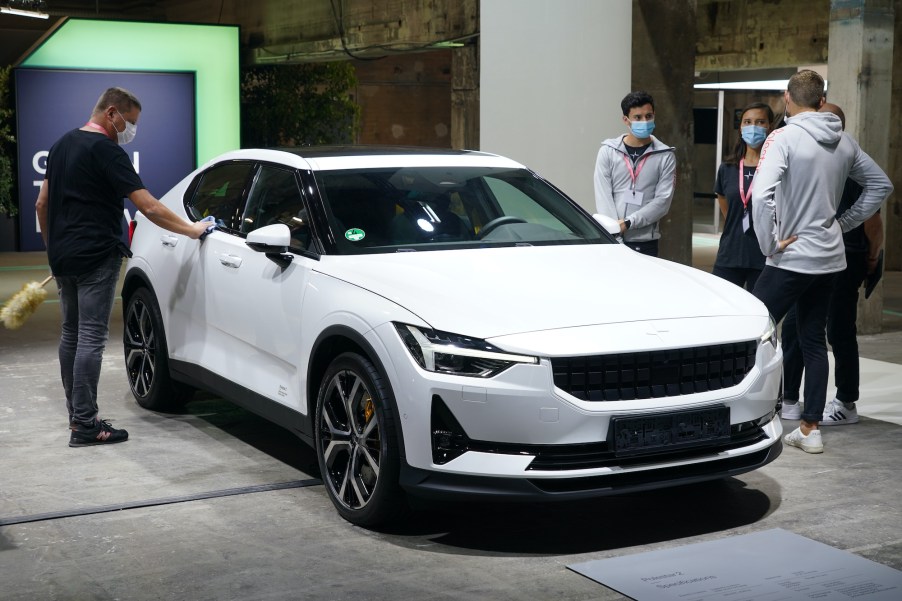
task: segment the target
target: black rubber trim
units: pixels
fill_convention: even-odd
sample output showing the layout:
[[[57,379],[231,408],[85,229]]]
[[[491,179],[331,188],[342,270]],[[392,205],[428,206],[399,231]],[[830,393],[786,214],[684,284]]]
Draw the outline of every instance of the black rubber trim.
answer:
[[[585,499],[638,491],[651,490],[735,476],[757,469],[775,460],[783,450],[782,440],[777,439],[770,447],[745,455],[693,464],[598,476],[541,479],[537,478],[512,478],[473,476],[423,470],[402,463],[400,485],[412,496],[427,499],[449,500],[546,502]]]
[[[269,421],[288,430],[299,437],[309,445],[313,446],[313,428],[310,416],[304,415],[289,407],[242,386],[201,366],[188,362],[169,358],[170,374],[174,380],[187,384],[195,388],[208,391]]]
[[[151,507],[215,498],[305,487],[321,485],[323,481],[316,479],[310,479],[278,483],[266,484],[198,493],[180,496],[146,500],[111,505],[90,507],[7,518],[0,518],[0,527],[5,526],[97,514],[138,508]]]

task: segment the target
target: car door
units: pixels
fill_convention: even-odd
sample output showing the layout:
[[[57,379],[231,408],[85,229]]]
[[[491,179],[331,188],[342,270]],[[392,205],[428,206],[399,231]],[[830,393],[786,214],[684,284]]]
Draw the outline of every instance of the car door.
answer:
[[[309,242],[309,221],[306,207],[294,170],[273,165],[263,164],[257,166],[240,220],[233,227],[214,232],[205,241],[201,252],[204,276],[204,312],[206,345],[201,351],[201,364],[217,374],[279,403],[300,409],[301,389],[301,314],[305,289],[314,260],[300,254]],[[291,262],[276,260],[246,245],[246,235],[254,230],[275,223],[284,223],[292,232]]]
[[[175,246],[179,241],[177,236],[164,233],[161,241],[164,247],[171,246],[175,252],[168,253],[178,258],[175,263],[167,263],[163,269],[176,269],[178,273],[168,273],[161,279],[173,282],[171,294],[167,294],[161,302],[169,303],[164,310],[170,314],[167,336],[171,358],[197,365],[207,366],[208,347],[212,338],[208,331],[207,306],[208,266],[205,258],[210,256],[212,248],[221,246],[230,236],[229,232],[238,232],[247,194],[257,167],[255,161],[224,161],[200,173],[188,188],[185,195],[185,207],[189,215],[196,220],[213,216],[221,226],[199,244]]]

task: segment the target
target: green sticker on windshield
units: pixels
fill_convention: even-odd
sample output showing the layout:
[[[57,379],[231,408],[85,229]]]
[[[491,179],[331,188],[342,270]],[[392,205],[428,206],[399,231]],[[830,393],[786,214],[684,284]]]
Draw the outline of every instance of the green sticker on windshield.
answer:
[[[355,228],[351,228],[345,232],[345,238],[350,241],[355,242],[362,240],[365,236],[365,232],[361,229]]]

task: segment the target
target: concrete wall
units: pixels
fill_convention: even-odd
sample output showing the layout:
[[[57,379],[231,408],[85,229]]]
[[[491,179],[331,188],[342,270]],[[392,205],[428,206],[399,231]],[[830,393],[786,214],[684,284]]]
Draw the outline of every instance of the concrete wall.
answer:
[[[364,144],[380,144],[452,148],[451,131],[451,72],[452,50],[439,51],[395,55],[376,61],[355,61],[358,82],[356,98],[361,110],[358,142]]]
[[[483,0],[480,7],[480,146],[482,150],[506,155],[527,165],[554,183],[583,206],[594,213],[593,169],[600,141],[624,131],[619,104],[623,96],[630,91],[631,0],[549,2],[545,0]]]
[[[633,85],[644,85],[645,67],[633,70],[630,83],[630,55],[648,58],[647,65],[686,56],[685,39],[689,31],[695,36],[694,69],[699,73],[827,64],[831,0],[633,0],[633,4],[649,9],[630,18],[626,0],[345,0],[339,3],[272,0],[221,3],[210,0],[168,0],[162,3],[168,21],[240,24],[245,63],[349,59],[350,55],[368,57],[412,51],[443,40],[459,39],[471,45],[452,51],[450,139],[452,147],[505,150],[494,142],[511,130],[514,153],[518,153],[521,140],[533,141],[547,135],[544,123],[533,123],[534,89],[542,96],[553,93],[534,82],[553,84],[573,78],[570,101],[555,108],[569,112],[581,123],[567,125],[575,146],[565,148],[553,128],[545,145],[557,155],[569,152],[573,169],[537,162],[530,153],[519,156],[590,207],[590,182],[579,179],[590,167],[597,141],[620,131],[615,102]],[[515,73],[523,76],[516,89],[530,94],[517,96],[519,124],[508,118],[479,123],[496,109],[485,110],[484,85],[496,90]],[[894,194],[884,208],[887,236],[887,268],[902,270],[902,195]],[[899,115],[902,103],[902,0],[892,0],[895,14],[891,115]],[[691,141],[691,112],[676,98],[659,106],[659,112],[683,115],[679,125],[689,133],[678,132],[663,139],[676,146],[683,140]],[[887,170],[896,187],[902,191],[902,138],[897,127],[892,129]],[[681,190],[697,190],[705,176],[693,176],[691,160],[681,166]],[[689,239],[679,205],[669,219],[680,219],[670,238]],[[486,52],[506,59],[492,66],[491,75],[480,74],[480,64],[485,65]],[[445,105],[423,95],[425,111],[434,106],[444,121]],[[629,41],[631,26],[640,28],[642,51]],[[370,115],[367,122],[393,125],[394,117]],[[395,136],[390,129],[371,132],[383,140]],[[422,126],[428,129],[435,127],[435,118],[422,118]],[[680,260],[686,251],[681,245],[670,255]],[[695,14],[694,26],[686,25],[684,15]],[[556,36],[561,38],[558,44],[547,43]],[[526,29],[534,29],[535,44]],[[842,0],[849,5],[865,0]],[[685,73],[677,73],[681,86]],[[613,51],[600,47],[609,42]]]
[[[697,22],[698,32],[696,62],[696,71],[718,71],[788,67],[810,64],[822,64],[827,62],[830,5],[830,0],[697,0]]]
[[[898,116],[902,114],[902,0],[894,0],[894,35],[891,102],[887,123],[896,123],[896,126],[890,125],[889,163],[887,172],[895,187],[895,191],[885,205],[883,214],[886,231],[886,270],[902,271],[902,130],[898,125]]]
[[[707,72],[784,67],[793,67],[828,63],[828,49],[842,53],[843,47],[829,44],[831,0],[698,0],[698,31],[696,69],[703,77]],[[902,138],[899,127],[890,126],[889,153],[884,165],[897,190],[886,203],[883,212],[886,229],[886,269],[902,270],[902,192]],[[891,0],[894,13],[891,105],[889,111],[874,110],[874,115],[882,115],[891,122],[902,110],[902,0]],[[889,3],[858,0],[833,1],[851,9],[860,6]],[[859,73],[860,77],[869,77],[870,73]]]

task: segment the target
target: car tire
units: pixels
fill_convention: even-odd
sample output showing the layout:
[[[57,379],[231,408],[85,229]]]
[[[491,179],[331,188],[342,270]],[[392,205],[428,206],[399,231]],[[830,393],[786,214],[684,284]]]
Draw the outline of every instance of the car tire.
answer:
[[[407,506],[399,481],[399,461],[398,439],[390,405],[392,398],[389,387],[371,362],[357,353],[347,352],[336,357],[327,368],[318,391],[315,414],[315,448],[322,478],[330,498],[340,515],[349,522],[361,526],[374,526],[394,521],[406,512]]]
[[[124,324],[123,339],[126,370],[131,390],[138,404],[143,408],[156,411],[171,411],[180,409],[193,393],[193,389],[185,385],[173,381],[170,375],[168,363],[168,351],[161,313],[155,297],[148,289],[141,287],[128,297],[124,311]]]

